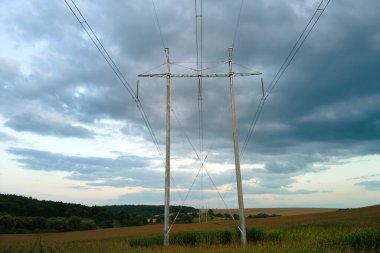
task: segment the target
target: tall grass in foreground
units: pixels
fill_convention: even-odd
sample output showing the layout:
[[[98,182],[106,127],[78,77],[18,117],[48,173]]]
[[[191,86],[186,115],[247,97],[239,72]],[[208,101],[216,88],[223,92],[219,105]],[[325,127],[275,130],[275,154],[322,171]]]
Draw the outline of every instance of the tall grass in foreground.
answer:
[[[171,247],[161,247],[163,240],[162,236],[151,236],[130,240],[126,238],[117,238],[80,241],[45,241],[38,238],[32,241],[18,243],[0,242],[0,253],[24,252],[37,253],[49,252],[53,253],[57,252],[70,253],[98,253],[105,252],[120,253],[124,252],[133,253],[154,253],[158,252],[175,253],[181,252],[188,253],[197,253],[201,252],[208,253],[225,253],[234,252],[238,253],[259,252],[303,252],[307,253],[332,252],[380,252],[380,230],[361,228],[355,231],[336,233],[328,231],[324,231],[301,229],[285,230],[287,229],[259,229],[247,228],[248,245],[245,247],[241,246],[238,234],[235,230],[215,231],[181,232],[171,234],[170,239]]]
[[[221,231],[209,231],[173,233],[170,238],[170,244],[184,246],[201,247],[206,252],[224,252],[225,248],[229,249],[234,248],[234,252],[252,252],[245,249],[255,249],[254,252],[345,252],[380,252],[380,230],[361,228],[353,231],[341,232],[318,229],[305,228],[295,229],[265,229],[247,228],[247,239],[250,245],[246,248],[237,250],[239,243],[239,235],[238,231],[229,230]],[[129,245],[133,248],[139,247],[140,252],[145,252],[152,247],[158,249],[163,242],[163,236],[153,236],[149,237],[139,238],[129,241]],[[216,251],[206,251],[211,247],[215,250],[217,245],[227,244]]]
[[[379,253],[380,251],[380,230],[370,229],[363,229],[351,233],[344,236],[342,240],[344,244],[348,245],[355,250],[361,250],[374,251],[377,249]]]
[[[231,243],[236,236],[233,231],[227,230],[222,231],[196,231],[175,233],[171,234],[169,240],[171,245],[205,245],[220,244],[224,244]],[[159,236],[142,237],[136,239],[130,240],[129,244],[133,247],[140,246],[153,246],[162,245],[163,241],[163,236],[161,235]]]

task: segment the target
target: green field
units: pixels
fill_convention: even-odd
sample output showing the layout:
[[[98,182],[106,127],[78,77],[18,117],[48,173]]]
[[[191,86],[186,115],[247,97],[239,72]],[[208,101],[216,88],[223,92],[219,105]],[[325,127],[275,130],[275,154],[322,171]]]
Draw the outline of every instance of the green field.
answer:
[[[249,242],[246,247],[242,247],[239,243],[238,233],[236,231],[237,222],[229,220],[214,220],[208,223],[196,224],[180,224],[173,226],[171,234],[171,246],[167,248],[157,245],[161,243],[162,225],[151,225],[136,227],[105,229],[89,231],[43,234],[0,235],[0,252],[76,252],[80,253],[93,252],[235,252],[380,252],[380,206],[373,206],[364,208],[345,210],[332,211],[325,213],[276,217],[261,219],[247,219],[247,225],[248,229],[247,233]]]

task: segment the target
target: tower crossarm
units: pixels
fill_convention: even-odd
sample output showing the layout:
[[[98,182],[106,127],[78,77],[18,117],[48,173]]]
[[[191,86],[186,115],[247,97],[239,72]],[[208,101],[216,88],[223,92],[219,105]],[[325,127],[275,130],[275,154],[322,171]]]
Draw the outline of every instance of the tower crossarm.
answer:
[[[229,77],[232,73],[232,75],[236,77],[243,76],[249,76],[260,75],[263,73],[257,72],[241,73],[237,72],[233,72],[230,74],[231,73],[198,73],[190,74],[192,73],[174,74],[170,73],[169,76],[173,78],[173,77],[180,78],[182,77],[187,78],[192,78],[211,77]],[[152,74],[141,74],[137,76],[139,77],[167,77],[168,75],[168,73],[154,73]]]

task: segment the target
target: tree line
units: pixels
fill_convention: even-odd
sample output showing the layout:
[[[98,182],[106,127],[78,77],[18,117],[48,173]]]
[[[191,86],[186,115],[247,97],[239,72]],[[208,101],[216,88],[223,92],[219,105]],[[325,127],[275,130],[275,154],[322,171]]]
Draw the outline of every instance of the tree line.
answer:
[[[88,230],[100,228],[106,228],[130,226],[139,226],[147,223],[147,218],[159,216],[163,213],[164,206],[142,205],[98,206],[87,206],[79,204],[75,204],[52,201],[39,200],[29,197],[5,194],[0,194],[0,233],[18,233],[41,232],[62,232],[80,230]],[[189,207],[183,207],[184,212],[191,210],[195,213],[196,209]],[[171,207],[171,212],[177,211],[181,207]],[[157,219],[158,223],[161,220]]]

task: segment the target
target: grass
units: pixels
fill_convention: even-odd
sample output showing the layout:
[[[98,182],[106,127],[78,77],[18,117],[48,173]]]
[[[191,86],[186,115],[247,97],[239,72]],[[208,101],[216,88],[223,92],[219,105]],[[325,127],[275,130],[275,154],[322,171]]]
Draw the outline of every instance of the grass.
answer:
[[[74,253],[101,252],[141,252],[145,253],[156,252],[184,252],[188,253],[197,252],[235,252],[239,253],[258,252],[380,252],[380,206],[306,215],[288,216],[247,220],[247,232],[248,246],[242,247],[239,242],[239,234],[236,230],[237,224],[233,221],[216,220],[205,224],[182,224],[174,226],[170,235],[171,246],[167,248],[162,247],[162,225],[154,225],[124,228],[49,234],[5,235],[0,235],[0,253],[23,252],[39,253],[46,252],[70,252]]]

